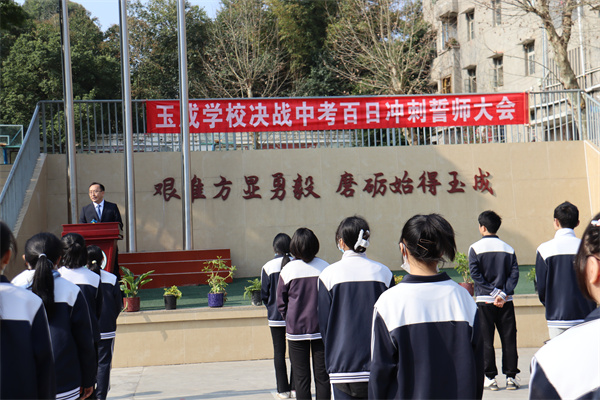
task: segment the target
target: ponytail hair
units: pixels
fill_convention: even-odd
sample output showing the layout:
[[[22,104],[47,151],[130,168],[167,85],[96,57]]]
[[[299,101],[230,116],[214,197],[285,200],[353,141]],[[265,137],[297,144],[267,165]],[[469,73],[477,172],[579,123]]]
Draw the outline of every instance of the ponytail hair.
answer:
[[[290,236],[284,233],[280,233],[275,236],[273,243],[273,247],[275,254],[283,256],[281,266],[281,270],[290,260],[290,244],[291,240]]]
[[[101,265],[104,258],[104,255],[100,247],[95,245],[91,245],[87,247],[87,260],[88,264],[87,265],[90,270],[96,274],[101,275]]]
[[[348,217],[341,221],[336,232],[336,242],[342,239],[346,246],[347,246],[352,250],[358,253],[364,253],[369,245],[370,231],[369,225],[365,219],[359,216],[351,216],[353,217]]]
[[[453,228],[448,221],[438,214],[430,214],[428,215],[416,215],[409,219],[404,226],[400,238],[400,242],[404,244],[412,256],[418,261],[428,265],[436,265],[440,262],[445,261],[453,261],[456,253],[456,246]]]
[[[42,299],[47,314],[50,316],[54,313],[54,279],[53,272],[54,266],[60,258],[63,252],[63,247],[61,241],[55,235],[45,232],[34,235],[25,243],[25,259],[29,266],[35,270],[32,285],[32,291]]]
[[[84,237],[77,233],[70,233],[62,237],[62,242],[65,248],[65,251],[62,264],[68,268],[75,269],[87,265],[87,251]]]

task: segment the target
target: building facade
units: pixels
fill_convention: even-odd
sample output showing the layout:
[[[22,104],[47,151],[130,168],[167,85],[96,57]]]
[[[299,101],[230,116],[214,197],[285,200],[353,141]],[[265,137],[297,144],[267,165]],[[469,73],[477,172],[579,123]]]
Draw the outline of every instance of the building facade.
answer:
[[[432,70],[432,84],[438,93],[469,93],[562,90],[558,67],[554,61],[553,52],[540,18],[531,13],[524,13],[506,0],[424,0],[424,17],[432,24],[437,33],[437,53]],[[597,44],[600,38],[600,11],[598,7],[582,6],[574,10],[572,34],[568,50],[569,59],[581,87],[598,98],[600,91],[600,48]]]

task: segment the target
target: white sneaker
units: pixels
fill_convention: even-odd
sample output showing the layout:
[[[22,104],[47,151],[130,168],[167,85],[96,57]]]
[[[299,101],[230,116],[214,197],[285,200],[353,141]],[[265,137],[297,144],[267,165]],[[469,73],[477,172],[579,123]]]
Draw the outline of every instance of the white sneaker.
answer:
[[[290,398],[296,398],[296,391],[294,390],[292,390],[290,394]]]
[[[277,393],[277,398],[283,399],[287,399],[290,398],[290,392],[280,392],[282,393]]]
[[[488,389],[492,391],[496,391],[500,389],[499,388],[498,386],[495,378],[491,379],[489,379],[486,375],[484,382],[484,388]]]
[[[509,390],[516,390],[520,388],[520,384],[517,380],[517,378],[513,378],[509,377],[507,379],[506,389]]]

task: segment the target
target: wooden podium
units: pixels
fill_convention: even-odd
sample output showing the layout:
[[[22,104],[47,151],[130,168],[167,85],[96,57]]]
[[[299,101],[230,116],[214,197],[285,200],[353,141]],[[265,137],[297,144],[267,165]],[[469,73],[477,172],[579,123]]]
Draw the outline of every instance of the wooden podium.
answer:
[[[86,242],[86,246],[95,245],[101,248],[107,256],[106,270],[114,273],[113,268],[117,247],[117,240],[122,239],[122,233],[118,222],[106,222],[102,223],[67,224],[63,224],[63,228],[62,237],[69,233],[77,233],[83,236]]]

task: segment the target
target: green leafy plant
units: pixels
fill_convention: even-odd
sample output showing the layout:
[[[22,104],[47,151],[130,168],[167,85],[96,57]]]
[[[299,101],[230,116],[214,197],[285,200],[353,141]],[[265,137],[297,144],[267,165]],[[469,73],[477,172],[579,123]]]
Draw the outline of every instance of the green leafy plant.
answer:
[[[261,290],[261,282],[259,278],[255,278],[254,280],[248,280],[248,282],[252,285],[246,286],[245,285],[243,297],[249,299],[251,299],[252,295],[252,292]]]
[[[403,277],[403,275],[394,275],[394,281],[396,285],[402,281]]]
[[[164,292],[163,296],[166,296],[171,295],[176,297],[176,299],[180,299],[182,297],[182,293],[175,284],[172,287],[168,288],[164,288]]]
[[[527,272],[526,276],[529,282],[535,282],[536,278],[536,269],[537,268],[533,267]]]
[[[471,276],[468,259],[465,253],[457,252],[454,261],[456,264],[454,268],[458,273],[460,273],[465,283],[473,283]]]
[[[122,266],[120,268],[123,273],[123,275],[120,281],[121,285],[119,286],[127,298],[137,297],[139,291],[141,287],[151,281],[153,279],[147,277],[154,272],[154,270],[146,272],[140,275],[136,279],[135,275],[127,268]]]
[[[221,257],[217,257],[217,259],[206,261],[204,265],[203,271],[209,273],[209,278],[208,276],[207,282],[210,287],[210,293],[224,293],[225,289],[228,284],[226,280],[233,277],[233,274],[237,269],[234,265],[228,266],[225,262]],[[220,272],[226,272],[226,276],[219,275]]]

